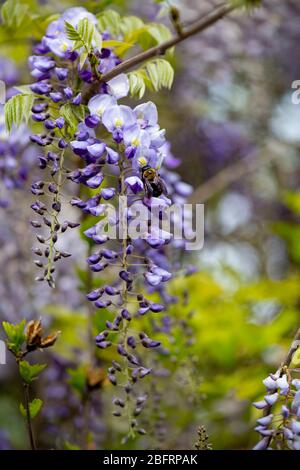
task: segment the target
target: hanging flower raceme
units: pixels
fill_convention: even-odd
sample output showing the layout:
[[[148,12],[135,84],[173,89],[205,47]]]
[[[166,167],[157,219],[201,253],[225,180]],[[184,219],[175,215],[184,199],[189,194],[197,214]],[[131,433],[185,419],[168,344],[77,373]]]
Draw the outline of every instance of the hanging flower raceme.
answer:
[[[28,145],[29,131],[26,125],[22,124],[19,128],[14,127],[9,134],[5,126],[4,106],[0,105],[0,207],[4,208],[10,205],[13,195],[11,190],[24,188],[25,184],[28,179],[29,171],[32,170],[37,151],[33,146]],[[6,93],[7,100],[18,92],[13,87],[17,82],[18,78],[18,72],[16,67],[10,60],[0,57],[0,80],[4,82],[7,88]]]
[[[275,374],[270,374],[263,382],[267,390],[263,400],[253,403],[254,407],[263,411],[263,416],[257,420],[257,425],[255,429],[260,435],[261,439],[254,448],[256,450],[263,450],[273,448],[300,450],[300,379],[292,379],[290,372],[287,370],[285,374],[278,370]]]
[[[50,24],[44,37],[29,60],[32,75],[37,81],[30,87],[36,98],[32,111],[32,118],[42,130],[30,137],[42,150],[38,165],[48,176],[32,184],[32,192],[38,199],[30,206],[38,216],[31,224],[41,231],[36,235],[41,247],[35,249],[36,264],[43,272],[36,280],[46,280],[50,286],[54,286],[54,262],[71,254],[57,248],[58,236],[68,229],[76,227],[76,223],[61,219],[64,197],[61,191],[65,182],[71,181],[78,185],[79,193],[71,199],[71,205],[80,209],[85,217],[96,217],[95,223],[83,232],[95,247],[86,259],[91,273],[103,273],[110,283],[87,292],[87,299],[97,309],[107,309],[112,315],[106,322],[106,329],[98,334],[95,341],[99,349],[115,348],[115,357],[108,371],[109,381],[120,390],[114,400],[114,416],[129,416],[129,435],[144,434],[145,430],[139,426],[137,419],[146,402],[147,396],[139,385],[152,370],[144,362],[144,351],[160,349],[160,343],[138,327],[138,319],[149,314],[157,314],[164,310],[165,304],[147,299],[145,292],[158,292],[164,301],[175,301],[166,293],[165,285],[174,275],[174,266],[168,259],[165,249],[172,241],[172,234],[160,228],[160,222],[171,203],[168,193],[169,188],[172,196],[177,193],[183,202],[189,191],[188,186],[181,183],[178,176],[162,169],[166,183],[159,173],[164,157],[171,168],[175,160],[165,139],[165,131],[159,127],[156,105],[150,101],[131,108],[119,101],[129,94],[129,80],[124,73],[103,84],[98,84],[99,76],[116,65],[120,60],[111,49],[97,47],[98,41],[94,41],[88,55],[84,43],[78,45],[77,33],[86,19],[94,27],[95,35],[99,34],[96,18],[83,8],[74,8],[67,11],[57,20]],[[141,229],[131,232],[136,216],[141,211]],[[102,30],[102,37],[108,36]]]

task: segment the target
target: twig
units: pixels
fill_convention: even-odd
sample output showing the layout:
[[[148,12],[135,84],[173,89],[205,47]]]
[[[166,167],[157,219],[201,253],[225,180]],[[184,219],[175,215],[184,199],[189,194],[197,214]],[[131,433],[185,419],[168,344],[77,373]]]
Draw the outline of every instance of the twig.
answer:
[[[114,77],[151,58],[162,55],[169,49],[186,39],[196,34],[205,30],[215,23],[217,22],[237,8],[236,6],[230,5],[222,5],[215,8],[203,18],[202,18],[195,22],[188,28],[182,31],[180,35],[173,36],[172,38],[162,43],[136,55],[135,56],[124,61],[110,71],[100,77],[100,83],[106,82]]]
[[[289,367],[290,364],[294,354],[300,346],[300,328],[299,328],[294,338],[286,357],[282,363],[280,369],[282,369],[285,367]]]
[[[238,180],[245,175],[253,172],[275,159],[275,155],[271,154],[264,158],[244,158],[222,170],[197,188],[189,199],[188,203],[203,203],[222,190],[232,183]]]
[[[154,57],[164,55],[167,50],[186,39],[194,35],[207,29],[237,8],[237,6],[221,4],[210,12],[196,21],[187,28],[180,31],[180,35],[174,36],[168,40],[136,55],[124,61],[105,74],[96,77],[97,81],[87,89],[83,96],[83,101],[87,102],[99,88],[99,83],[104,83],[110,80],[116,76]]]

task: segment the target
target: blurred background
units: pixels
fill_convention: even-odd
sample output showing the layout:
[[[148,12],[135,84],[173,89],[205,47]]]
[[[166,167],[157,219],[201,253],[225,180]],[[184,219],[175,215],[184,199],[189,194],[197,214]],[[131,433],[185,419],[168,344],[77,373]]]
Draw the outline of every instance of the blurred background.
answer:
[[[163,340],[168,353],[160,359],[158,376],[152,383],[154,398],[151,411],[152,431],[148,437],[126,447],[176,449],[193,449],[197,438],[197,428],[204,425],[213,449],[250,449],[258,438],[253,430],[257,413],[250,403],[261,398],[264,390],[261,380],[278,367],[299,324],[300,314],[299,264],[300,260],[300,191],[300,106],[292,103],[292,82],[300,79],[300,6],[298,0],[264,0],[262,8],[250,13],[238,11],[203,33],[188,39],[177,47],[173,60],[175,78],[172,90],[145,96],[157,103],[161,127],[166,128],[173,154],[183,160],[176,170],[194,189],[190,202],[205,202],[205,244],[201,252],[192,252],[192,260],[199,270],[191,277],[175,280],[170,287],[170,293],[182,299],[179,304],[173,306],[160,326],[155,325],[159,334],[166,333]],[[29,224],[32,199],[29,188],[36,172],[36,150],[28,145],[28,128],[21,129],[12,142],[4,130],[3,110],[0,126],[0,319],[12,322],[42,316],[46,323],[66,332],[47,359],[49,366],[39,387],[41,395],[47,397],[41,418],[36,423],[43,448],[71,448],[81,444],[75,431],[82,426],[81,402],[70,383],[67,370],[85,356],[84,337],[86,307],[80,273],[85,261],[86,244],[75,231],[63,239],[66,249],[76,243],[76,256],[59,265],[59,283],[54,291],[34,283],[35,269],[32,260],[33,235]],[[0,24],[0,79],[6,82],[9,95],[14,85],[31,83],[26,60],[34,42],[43,34],[43,24],[38,24],[35,30],[26,26],[16,34]],[[0,366],[0,448],[26,448],[27,442],[22,418],[18,409],[21,391],[13,360],[7,366]],[[148,21],[163,21],[171,27],[158,2],[130,0],[77,1],[61,0],[22,1],[33,11],[54,14],[72,6],[83,6],[93,12],[106,8],[114,8],[124,15],[137,15]],[[111,385],[105,384],[95,393],[92,429],[95,436],[90,440],[99,448],[120,448],[119,427],[104,410],[108,407]],[[182,0],[178,4],[182,21],[186,24],[208,11],[217,1]],[[70,212],[74,219],[79,216],[70,206]]]

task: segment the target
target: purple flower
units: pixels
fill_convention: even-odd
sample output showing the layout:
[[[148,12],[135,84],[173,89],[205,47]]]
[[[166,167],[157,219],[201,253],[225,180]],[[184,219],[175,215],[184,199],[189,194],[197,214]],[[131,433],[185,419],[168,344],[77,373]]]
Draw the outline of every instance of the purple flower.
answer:
[[[133,193],[136,194],[140,192],[144,189],[144,187],[143,183],[139,177],[136,176],[126,177],[125,182],[126,186],[130,188]]]
[[[264,417],[257,420],[258,423],[263,426],[267,426],[271,423],[273,418],[273,414],[269,414],[271,415],[268,415]]]
[[[97,143],[90,145],[87,146],[87,149],[90,155],[97,158],[102,156],[105,150],[106,146],[103,142],[98,142],[100,143]]]
[[[111,164],[115,164],[118,163],[119,159],[119,154],[115,151],[112,149],[108,147],[106,147],[107,155],[107,163]]]
[[[262,409],[266,407],[267,406],[267,402],[264,400],[260,400],[262,401],[255,402],[254,401],[253,406],[258,409]]]
[[[152,286],[158,286],[162,281],[162,277],[158,275],[148,272],[144,273],[144,275],[147,282]]]
[[[54,103],[58,103],[58,102],[62,101],[63,97],[62,93],[58,92],[51,92],[49,95],[52,100]]]
[[[106,200],[108,200],[115,196],[116,190],[115,188],[103,188],[105,189],[101,189],[100,193],[102,198]]]
[[[87,141],[80,141],[76,140],[71,142],[70,143],[70,144],[74,153],[77,155],[82,156],[87,152],[87,148],[89,145]]]
[[[299,436],[300,436],[300,422],[293,419],[292,421],[291,428],[294,433]]]
[[[112,106],[116,105],[116,99],[113,97],[109,95],[103,94],[98,94],[93,97],[89,100],[88,107],[90,114],[94,116],[95,115],[101,117],[107,109],[111,108]]]
[[[135,117],[133,112],[131,108],[127,106],[121,105],[115,105],[107,108],[104,112],[102,117],[102,121],[107,130],[111,132],[113,136],[117,143],[121,142],[123,138],[123,130],[132,126],[135,124]]]
[[[93,301],[94,301],[98,300],[101,296],[102,295],[101,290],[97,289],[92,291],[86,296],[88,300]]]
[[[100,308],[100,309],[109,307],[111,305],[111,301],[110,300],[106,300],[102,301],[103,300],[97,300],[94,305],[98,308]]]
[[[276,382],[278,387],[281,391],[280,392],[281,395],[285,395],[288,393],[289,389],[289,385],[288,383],[286,374],[285,373],[282,377],[278,378]]]
[[[264,398],[268,405],[272,406],[277,400],[279,395],[278,395],[277,391],[276,393],[266,395]]]
[[[82,100],[82,95],[83,94],[79,93],[73,98],[72,103],[72,104],[76,105],[80,105]]]
[[[67,68],[55,68],[55,72],[57,76],[57,78],[61,81],[65,80],[67,77],[69,72]]]
[[[254,450],[266,450],[268,447],[269,443],[269,439],[268,437],[264,437],[261,441],[260,440],[253,449]]]
[[[274,390],[278,388],[276,381],[274,380],[269,376],[267,378],[263,380],[263,384],[265,385],[268,390]]]
[[[108,92],[112,95],[117,99],[123,98],[124,97],[128,95],[129,91],[129,82],[128,78],[126,74],[120,74],[109,81],[107,82],[107,86]]]
[[[134,113],[137,119],[137,121],[140,127],[144,129],[150,126],[156,126],[158,121],[158,116],[157,109],[154,103],[150,101],[146,103],[144,103],[139,105],[134,108]]]
[[[100,117],[96,115],[90,115],[85,118],[85,123],[87,127],[91,128],[95,128],[100,122]]]
[[[91,188],[94,189],[98,188],[101,184],[104,178],[105,177],[101,174],[103,173],[99,173],[99,174],[94,176],[90,178],[86,181],[86,185]]]

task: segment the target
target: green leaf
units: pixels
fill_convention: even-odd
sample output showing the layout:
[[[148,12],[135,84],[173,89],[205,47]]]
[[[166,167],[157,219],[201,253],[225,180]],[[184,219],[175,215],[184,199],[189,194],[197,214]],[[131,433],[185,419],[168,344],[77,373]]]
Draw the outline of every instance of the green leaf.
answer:
[[[230,3],[233,7],[240,8],[253,9],[261,6],[262,2],[262,0],[229,0],[229,5]]]
[[[110,31],[113,36],[117,36],[122,32],[121,29],[121,19],[120,15],[116,12],[112,10],[107,10],[102,12],[97,15],[98,23],[99,28],[101,32],[103,32],[107,30]]]
[[[20,3],[16,0],[7,0],[3,5],[1,9],[1,16],[3,24],[9,28],[14,29],[18,29],[22,24],[24,20],[28,10],[28,6]]]
[[[64,445],[66,450],[81,450],[81,448],[76,444],[74,444],[68,441],[65,441]]]
[[[298,348],[293,355],[291,363],[291,367],[293,368],[297,368],[300,367],[300,347],[298,347]]]
[[[139,17],[133,16],[127,16],[122,19],[121,26],[121,28],[122,32],[125,37],[126,41],[126,37],[138,30],[144,28],[144,23]]]
[[[147,26],[147,30],[148,32],[158,44],[165,41],[169,40],[172,36],[172,34],[169,28],[163,24],[159,23],[152,23],[148,25]]]
[[[298,215],[300,215],[300,192],[289,191],[285,191],[285,193],[283,195],[283,201],[288,208],[293,212]]]
[[[163,59],[156,59],[151,61],[146,64],[146,70],[154,89],[157,91],[164,87],[170,89],[172,85],[174,77],[174,71],[172,67],[169,62]]]
[[[130,91],[131,96],[136,97],[140,99],[142,98],[145,92],[146,87],[145,80],[145,74],[143,70],[139,70],[132,72],[128,73],[128,75]]]
[[[134,46],[134,42],[131,42],[127,41],[127,42],[115,40],[106,40],[108,41],[103,41],[102,46],[104,48],[114,48],[114,52],[119,56],[121,56],[129,49]]]
[[[67,103],[67,104],[63,105],[60,109],[61,116],[64,117],[64,118],[73,131],[77,131],[78,123],[84,120],[85,116],[85,107],[84,105],[80,105],[78,106]]]
[[[19,352],[25,340],[25,336],[24,332],[25,326],[25,320],[22,320],[21,322],[15,325],[4,321],[2,324],[4,330],[8,339],[7,345],[10,350],[16,354]]]
[[[96,29],[94,24],[85,18],[80,20],[76,29],[71,23],[65,22],[65,27],[68,39],[74,41],[74,50],[84,47],[86,51],[86,53],[90,53],[94,46],[101,50],[102,46],[102,38]]]
[[[34,94],[29,93],[27,94],[19,94],[12,97],[5,105],[5,121],[6,127],[9,132],[11,131],[13,125],[18,126],[22,123],[22,121],[28,122],[32,105],[33,105],[35,98]]]
[[[26,361],[24,360],[19,363],[19,371],[22,378],[26,383],[30,383],[32,381],[38,378],[38,375],[48,366],[45,364],[37,364],[31,365]]]
[[[31,419],[33,419],[37,416],[41,409],[43,405],[43,401],[41,399],[35,398],[29,405],[29,410]],[[28,417],[27,416],[26,410],[23,404],[21,402],[20,407],[20,411],[24,418]]]

